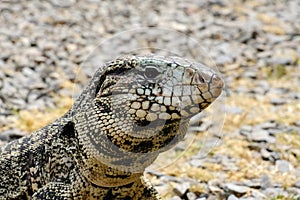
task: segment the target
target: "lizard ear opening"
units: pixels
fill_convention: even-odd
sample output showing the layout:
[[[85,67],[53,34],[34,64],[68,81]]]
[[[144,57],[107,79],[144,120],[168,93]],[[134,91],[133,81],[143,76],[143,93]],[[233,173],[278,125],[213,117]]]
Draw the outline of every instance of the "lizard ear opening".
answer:
[[[105,79],[105,76],[101,76],[100,81],[99,79],[99,83],[97,83],[96,88],[94,95],[94,97],[96,97],[98,93],[99,92],[102,85]]]
[[[122,67],[120,68],[116,68],[106,71],[101,77],[98,84],[97,84],[95,93],[95,97],[97,96],[99,92],[103,92],[100,90],[102,90],[111,86],[112,85],[116,84],[117,81],[120,76],[123,76],[127,73],[125,72],[131,70],[127,68],[122,69]],[[106,85],[103,85],[104,84]]]
[[[66,123],[63,127],[61,132],[61,136],[65,138],[74,138],[75,136],[75,126],[73,122],[70,121]]]
[[[128,67],[128,63],[126,62],[125,61],[123,65],[119,65],[108,67],[107,66],[107,70],[102,74],[100,79],[97,84],[96,87],[95,96],[94,94],[95,98],[101,89],[104,83],[108,76],[120,76],[125,75],[126,71],[130,70],[131,68],[132,67]]]

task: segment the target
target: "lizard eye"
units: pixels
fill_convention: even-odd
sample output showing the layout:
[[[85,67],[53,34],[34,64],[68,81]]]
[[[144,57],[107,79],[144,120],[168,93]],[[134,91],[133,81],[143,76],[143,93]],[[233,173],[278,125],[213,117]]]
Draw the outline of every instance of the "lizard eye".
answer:
[[[160,73],[154,66],[148,66],[147,68],[146,66],[145,72],[144,74],[146,78],[152,79],[157,77]]]

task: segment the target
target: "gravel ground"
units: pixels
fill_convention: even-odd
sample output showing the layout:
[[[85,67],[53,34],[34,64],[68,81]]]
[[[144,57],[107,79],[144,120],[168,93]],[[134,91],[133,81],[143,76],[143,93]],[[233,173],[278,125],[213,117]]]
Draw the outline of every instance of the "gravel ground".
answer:
[[[218,66],[226,83],[226,104],[219,114],[226,113],[224,125],[222,119],[213,119],[195,128],[199,133],[192,140],[203,141],[206,137],[204,133],[213,125],[223,129],[221,143],[212,149],[204,159],[198,152],[199,148],[208,148],[194,141],[187,150],[183,150],[186,145],[180,145],[167,154],[172,155],[184,154],[174,159],[166,166],[149,169],[148,176],[165,199],[186,199],[190,200],[225,199],[231,200],[242,199],[300,199],[300,124],[299,120],[300,104],[300,0],[250,0],[148,1],[137,1],[71,0],[60,0],[24,1],[13,0],[0,2],[0,145],[27,134],[51,121],[65,112],[72,103],[72,99],[77,95],[100,64],[121,54],[155,53],[163,55],[175,55],[200,61],[213,66]],[[216,137],[221,136],[215,132]]]

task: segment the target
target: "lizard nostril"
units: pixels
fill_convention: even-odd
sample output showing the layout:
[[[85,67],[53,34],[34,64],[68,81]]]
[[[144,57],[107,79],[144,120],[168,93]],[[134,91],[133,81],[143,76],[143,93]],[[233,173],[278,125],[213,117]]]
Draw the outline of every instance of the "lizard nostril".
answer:
[[[199,74],[198,77],[199,77],[199,81],[202,83],[206,82],[205,81],[203,77]]]
[[[205,83],[205,81],[204,77],[200,74],[199,73],[195,73],[193,78],[193,82],[194,84]]]

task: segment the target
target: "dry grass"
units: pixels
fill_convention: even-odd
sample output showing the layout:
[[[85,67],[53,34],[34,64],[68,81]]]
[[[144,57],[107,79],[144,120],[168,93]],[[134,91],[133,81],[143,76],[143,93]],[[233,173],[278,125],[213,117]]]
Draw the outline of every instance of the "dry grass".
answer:
[[[62,96],[60,97],[55,97],[55,101],[58,106],[58,107],[54,109],[38,110],[24,110],[17,113],[17,119],[15,123],[16,127],[17,127],[21,130],[25,131],[32,132],[41,128],[45,126],[63,115],[71,106],[73,102],[73,99],[69,97]]]

